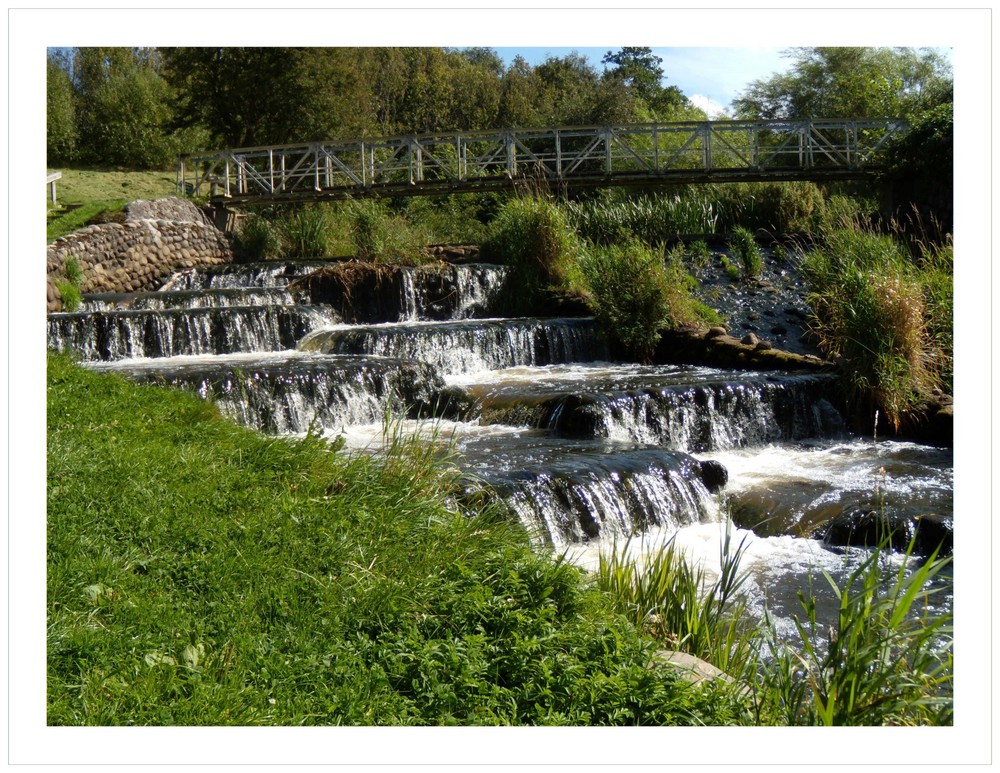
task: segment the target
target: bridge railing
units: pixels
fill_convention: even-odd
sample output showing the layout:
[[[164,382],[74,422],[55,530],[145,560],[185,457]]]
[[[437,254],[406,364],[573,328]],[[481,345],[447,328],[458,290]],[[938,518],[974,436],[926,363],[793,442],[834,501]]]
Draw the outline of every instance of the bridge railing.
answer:
[[[888,139],[907,130],[900,119],[832,120],[795,121],[723,121],[572,127],[410,135],[345,142],[326,142],[244,148],[180,156],[177,173],[178,191],[225,201],[335,197],[370,193],[397,194],[498,187],[518,178],[542,178],[555,183],[577,184],[652,179],[759,179],[856,174],[871,169]]]

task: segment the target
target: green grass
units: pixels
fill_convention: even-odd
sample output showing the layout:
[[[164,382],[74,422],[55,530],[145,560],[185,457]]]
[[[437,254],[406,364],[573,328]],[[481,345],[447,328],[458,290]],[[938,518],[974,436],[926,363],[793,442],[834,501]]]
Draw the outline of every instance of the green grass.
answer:
[[[488,508],[471,517],[455,510],[456,481],[444,472],[445,461],[414,444],[400,441],[388,461],[346,456],[319,438],[269,438],[221,419],[212,405],[192,395],[82,370],[65,356],[48,356],[48,540],[47,595],[48,723],[52,725],[731,724],[747,717],[727,695],[679,682],[668,666],[650,665],[653,642],[639,635],[572,566],[533,552],[522,531]]]
[[[763,254],[752,232],[742,227],[737,227],[733,229],[729,247],[731,254],[738,258],[741,266],[743,279],[748,281],[759,277],[763,268]]]

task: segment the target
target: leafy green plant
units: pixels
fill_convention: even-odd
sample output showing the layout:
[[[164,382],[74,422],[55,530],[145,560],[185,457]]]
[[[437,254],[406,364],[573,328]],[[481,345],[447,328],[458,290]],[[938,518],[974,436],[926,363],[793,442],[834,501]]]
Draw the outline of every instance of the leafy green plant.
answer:
[[[720,264],[730,280],[733,281],[738,281],[741,276],[740,269],[731,262],[728,256],[720,253],[719,258]]]
[[[922,608],[934,592],[933,579],[948,567],[951,558],[930,557],[917,563],[908,558],[897,570],[889,569],[884,549],[874,550],[850,575],[842,588],[824,571],[838,603],[837,623],[825,636],[817,628],[815,596],[798,594],[805,619],[794,618],[802,643],[800,652],[778,642],[772,619],[767,622],[767,647],[773,653],[759,673],[760,696],[771,703],[766,707],[782,724],[831,725],[944,725],[952,723],[952,664],[950,616],[933,614]]]
[[[55,285],[61,296],[63,311],[74,312],[79,308],[82,302],[82,287],[84,275],[78,259],[70,256],[63,265],[64,281],[56,281]]]
[[[738,259],[742,267],[742,275],[745,280],[757,279],[763,270],[763,253],[754,236],[748,229],[739,226],[733,229],[729,245],[730,252]]]
[[[280,234],[274,224],[262,215],[254,213],[250,215],[239,225],[234,238],[234,246],[238,255],[243,259],[249,261],[266,261],[281,257],[282,246]]]

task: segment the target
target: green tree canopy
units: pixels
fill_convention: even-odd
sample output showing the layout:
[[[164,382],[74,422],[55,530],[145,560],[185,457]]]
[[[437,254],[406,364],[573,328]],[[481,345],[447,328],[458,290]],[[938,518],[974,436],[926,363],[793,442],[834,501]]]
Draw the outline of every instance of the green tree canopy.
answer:
[[[819,47],[790,49],[783,53],[793,60],[790,70],[767,79],[753,81],[734,102],[735,112],[741,118],[775,119],[800,118],[911,117],[942,99],[951,99],[951,68],[939,53],[926,49],[894,48]]]
[[[677,112],[689,107],[688,100],[676,86],[664,87],[662,82],[666,77],[661,66],[662,58],[654,54],[650,47],[623,47],[616,52],[608,51],[602,59],[602,64],[615,66],[606,72],[606,77],[615,80],[628,89],[641,101],[651,115],[646,117],[668,120],[677,116]]]
[[[75,101],[72,82],[65,62],[60,61],[56,53],[48,55],[46,84],[47,96],[47,162],[49,166],[66,163],[75,157],[76,151],[77,135]]]
[[[77,120],[79,159],[88,163],[141,168],[150,168],[168,163],[173,153],[169,125],[172,115],[169,86],[160,74],[160,58],[157,49],[133,48],[93,47],[75,49],[72,58],[72,77],[74,88]]]

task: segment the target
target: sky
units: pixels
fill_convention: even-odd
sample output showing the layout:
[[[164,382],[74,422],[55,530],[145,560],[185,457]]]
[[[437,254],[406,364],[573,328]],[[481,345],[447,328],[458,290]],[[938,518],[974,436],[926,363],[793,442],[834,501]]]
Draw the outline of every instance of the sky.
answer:
[[[710,118],[730,109],[732,101],[753,81],[768,79],[771,75],[785,71],[790,66],[790,59],[781,55],[784,48],[764,47],[744,48],[677,47],[665,48],[651,47],[654,54],[662,58],[661,66],[665,75],[664,86],[676,86],[697,106],[704,109]],[[561,57],[574,52],[586,57],[590,64],[599,70],[603,69],[602,58],[609,51],[618,50],[621,46],[600,47],[500,47],[494,48],[507,65],[520,53],[531,65],[538,65],[550,56]]]

